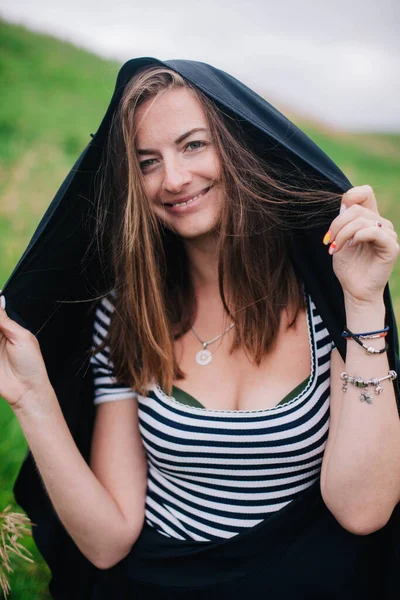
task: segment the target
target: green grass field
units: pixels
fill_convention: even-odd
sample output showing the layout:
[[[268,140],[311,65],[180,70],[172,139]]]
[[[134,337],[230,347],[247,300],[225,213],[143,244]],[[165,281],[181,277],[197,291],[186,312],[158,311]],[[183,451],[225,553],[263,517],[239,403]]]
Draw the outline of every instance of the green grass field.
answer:
[[[36,34],[0,20],[0,78],[1,82],[0,125],[0,288],[2,288],[28,243],[44,212],[71,166],[98,126],[110,99],[119,65],[50,37]],[[374,189],[382,215],[390,219],[400,232],[400,135],[372,134],[349,134],[328,130],[291,114],[287,115],[313,139],[342,169],[354,185],[370,184]],[[20,510],[13,501],[12,486],[26,452],[26,444],[18,423],[5,401],[0,398],[0,424],[3,434],[0,439],[0,511],[8,504],[12,504],[14,510]],[[18,558],[13,559],[14,573],[10,576],[11,590],[9,598],[21,600],[36,600],[50,597],[46,590],[49,578],[49,572],[30,538],[25,543],[32,552],[35,564],[30,564]],[[400,265],[398,262],[390,282],[396,314],[400,316]]]

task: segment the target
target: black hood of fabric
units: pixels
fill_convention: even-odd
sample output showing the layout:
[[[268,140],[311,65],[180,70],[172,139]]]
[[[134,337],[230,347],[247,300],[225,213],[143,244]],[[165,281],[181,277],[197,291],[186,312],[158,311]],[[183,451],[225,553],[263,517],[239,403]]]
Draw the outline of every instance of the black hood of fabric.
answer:
[[[93,209],[95,205],[94,182],[112,119],[126,84],[139,68],[149,65],[164,65],[176,71],[210,98],[227,114],[234,116],[253,143],[278,164],[289,167],[304,182],[309,181],[323,189],[342,194],[353,186],[329,157],[304,133],[268,102],[230,75],[205,63],[185,60],[160,61],[153,58],[136,58],[125,63],[118,74],[114,93],[101,124],[71,170],[47,209],[24,253],[3,288],[9,316],[34,333],[38,338],[49,376],[72,434],[83,456],[88,460],[94,416],[93,385],[88,352],[91,345],[94,299],[112,288],[111,271],[95,252],[83,263],[83,258],[94,233]],[[44,490],[29,450],[14,487],[16,500],[38,526],[34,528],[35,541],[53,572],[53,586],[61,581],[67,586],[67,573],[74,571],[84,587],[95,569],[81,554],[61,525]],[[326,221],[313,228],[294,235],[290,253],[296,272],[305,283],[341,355],[345,359],[346,343],[340,335],[346,323],[342,289],[332,269],[332,258],[320,241],[337,212],[327,216]],[[386,307],[386,321],[390,328],[388,359],[391,367],[400,373],[396,324],[389,289],[386,285],[384,296]],[[400,395],[397,379],[394,383],[398,402]]]

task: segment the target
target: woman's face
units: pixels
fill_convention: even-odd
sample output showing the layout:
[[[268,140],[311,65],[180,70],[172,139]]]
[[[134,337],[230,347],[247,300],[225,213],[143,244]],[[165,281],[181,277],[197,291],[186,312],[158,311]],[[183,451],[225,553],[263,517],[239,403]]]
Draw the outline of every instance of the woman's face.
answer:
[[[212,143],[206,116],[199,102],[190,90],[183,87],[165,91],[156,101],[151,97],[138,107],[135,119],[135,127],[137,131],[136,148],[144,180],[145,190],[157,216],[163,223],[183,238],[190,239],[202,237],[212,232],[219,221],[223,195],[219,184],[220,164],[215,147]]]

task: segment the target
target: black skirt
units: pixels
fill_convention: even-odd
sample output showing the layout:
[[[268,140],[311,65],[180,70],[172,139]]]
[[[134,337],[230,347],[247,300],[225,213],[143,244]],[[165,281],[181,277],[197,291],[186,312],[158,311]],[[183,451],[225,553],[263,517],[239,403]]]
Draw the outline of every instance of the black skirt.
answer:
[[[254,527],[229,539],[208,542],[182,541],[166,537],[147,524],[127,557],[111,569],[99,571],[96,576],[91,600],[119,599],[154,600],[176,600],[183,599],[198,600],[245,599],[292,600],[400,600],[399,505],[395,510],[388,524],[377,532],[364,536],[355,535],[342,528],[325,506],[320,493],[318,481],[295,500]]]

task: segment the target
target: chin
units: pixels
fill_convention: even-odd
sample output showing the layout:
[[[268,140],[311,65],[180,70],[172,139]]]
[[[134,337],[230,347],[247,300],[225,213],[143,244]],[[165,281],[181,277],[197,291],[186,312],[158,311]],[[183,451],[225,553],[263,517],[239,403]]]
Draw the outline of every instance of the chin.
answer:
[[[219,219],[213,219],[207,223],[183,223],[169,222],[165,219],[161,219],[162,225],[172,231],[177,235],[184,239],[191,240],[217,236],[218,228]]]
[[[215,238],[217,234],[215,229],[210,231],[204,232],[184,234],[177,233],[183,240],[203,240]]]
[[[181,227],[173,228],[176,234],[185,239],[190,240],[211,238],[216,237],[218,232],[217,225],[213,224],[212,226],[206,227],[189,228]]]

